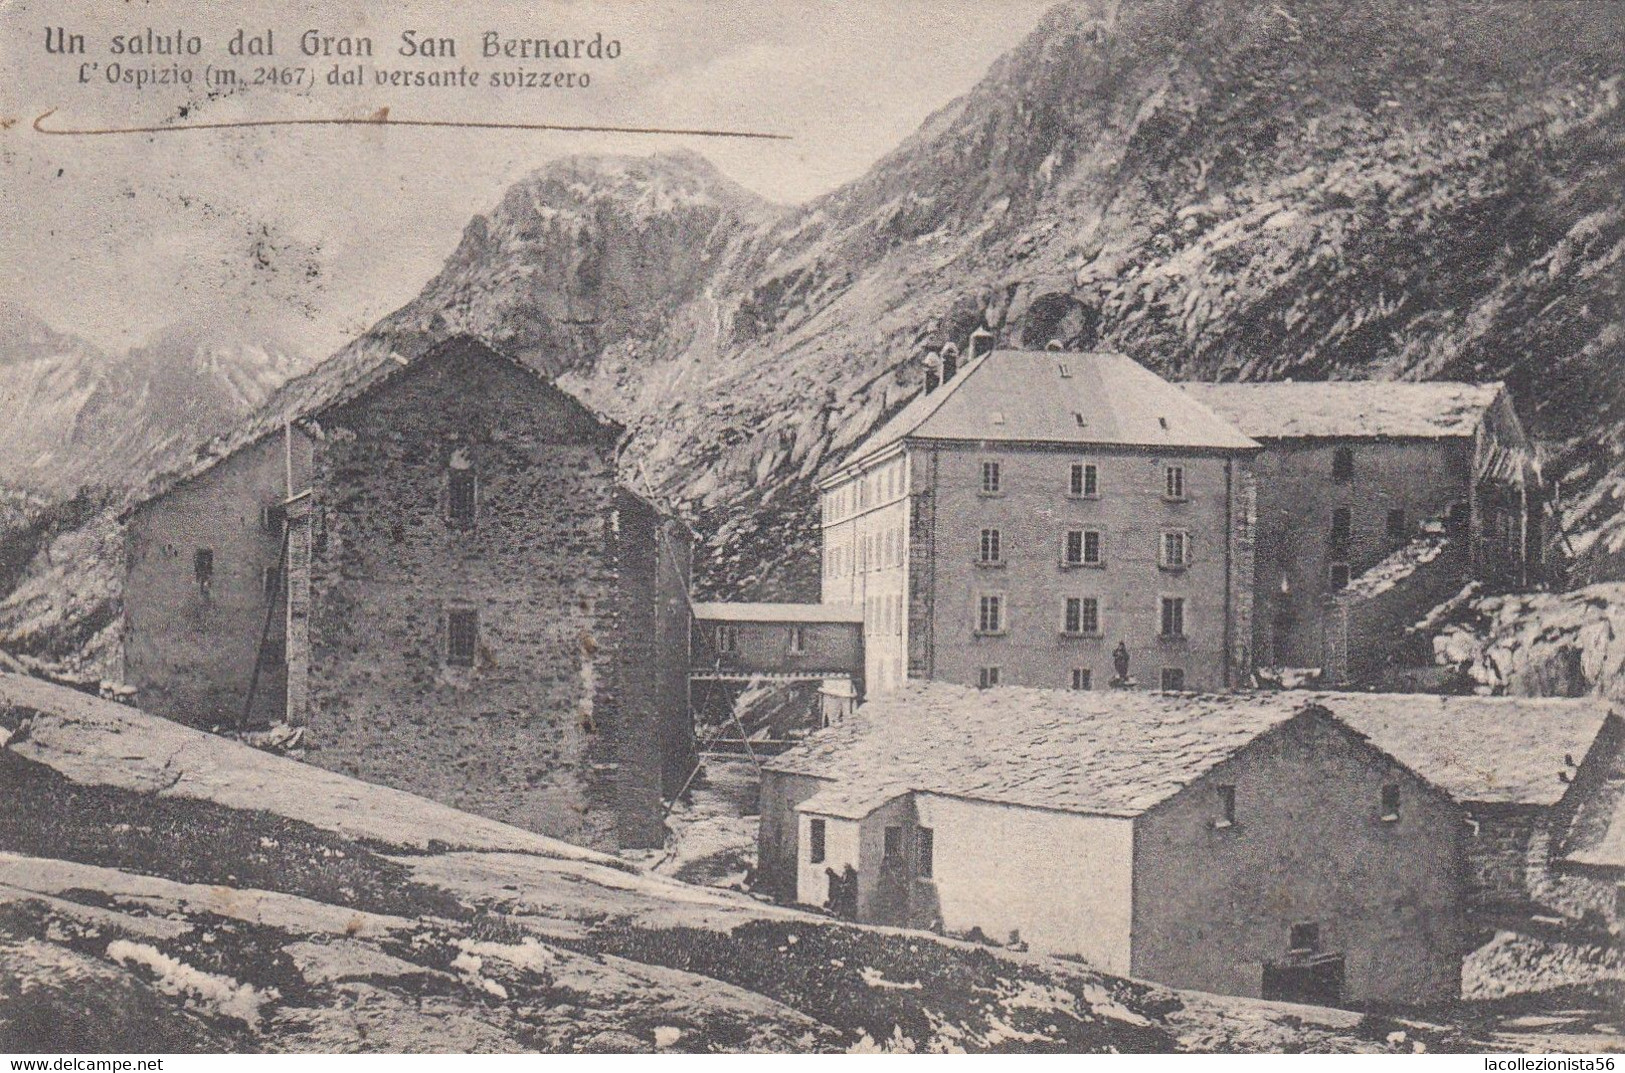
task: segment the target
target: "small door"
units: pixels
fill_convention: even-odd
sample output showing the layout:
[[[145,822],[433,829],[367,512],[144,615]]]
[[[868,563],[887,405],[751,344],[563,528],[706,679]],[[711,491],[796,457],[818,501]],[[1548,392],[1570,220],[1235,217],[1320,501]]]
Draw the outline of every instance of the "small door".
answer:
[[[1295,958],[1279,963],[1265,963],[1263,967],[1262,998],[1269,1000],[1328,1006],[1341,1005],[1344,983],[1344,957],[1340,954],[1317,954],[1309,957]]]

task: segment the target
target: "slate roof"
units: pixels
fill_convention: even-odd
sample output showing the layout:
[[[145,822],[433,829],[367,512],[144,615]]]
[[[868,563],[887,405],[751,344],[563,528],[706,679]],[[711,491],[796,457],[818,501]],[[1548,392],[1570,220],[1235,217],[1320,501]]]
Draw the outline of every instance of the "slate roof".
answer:
[[[879,798],[897,787],[1097,815],[1136,816],[1166,799],[1265,732],[1317,707],[1459,802],[1545,805],[1557,802],[1567,789],[1565,756],[1583,757],[1609,715],[1606,703],[1589,700],[1280,691],[1221,695],[1167,694],[1139,691],[1072,692],[1015,688],[979,690],[942,683],[912,683],[903,690],[873,699],[848,718],[765,764],[771,770],[828,778],[850,799]]]
[[[712,602],[693,604],[694,617],[699,620],[737,622],[832,623],[862,623],[864,610],[859,606],[846,604],[735,603]]]
[[[1322,382],[1186,383],[1181,386],[1191,396],[1235,424],[1250,437],[1262,439],[1371,437],[1440,438],[1472,436],[1503,389],[1502,383],[1351,381]]]
[[[425,359],[437,357],[459,347],[474,348],[524,370],[571,399],[618,436],[623,427],[559,388],[541,371],[474,336],[463,333],[434,343],[416,336],[391,342],[371,336],[361,337],[305,373],[284,383],[255,411],[221,435],[200,446],[195,464],[154,478],[139,501],[148,502],[180,484],[197,477],[243,449],[283,429],[288,423],[296,423],[359,397],[399,372]]]
[[[904,439],[925,439],[1251,450],[1259,446],[1199,400],[1120,353],[998,350],[968,363],[953,379],[933,392],[915,397],[850,455],[854,461],[873,455]]]
[[[1625,869],[1625,774],[1615,771],[1602,781],[1577,809],[1565,842],[1563,860],[1577,864],[1620,869]]]

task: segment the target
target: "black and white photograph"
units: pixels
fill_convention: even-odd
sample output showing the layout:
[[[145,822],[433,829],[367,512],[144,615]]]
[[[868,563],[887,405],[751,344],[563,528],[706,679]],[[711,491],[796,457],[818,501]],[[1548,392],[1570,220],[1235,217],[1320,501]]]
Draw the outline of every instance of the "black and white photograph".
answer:
[[[0,1048],[16,1070],[188,1071],[187,1056],[840,1054],[1365,1055],[1365,1062],[1569,1056],[1553,1069],[1611,1070],[1625,1036],[1625,3],[1612,0],[319,0],[0,0]]]

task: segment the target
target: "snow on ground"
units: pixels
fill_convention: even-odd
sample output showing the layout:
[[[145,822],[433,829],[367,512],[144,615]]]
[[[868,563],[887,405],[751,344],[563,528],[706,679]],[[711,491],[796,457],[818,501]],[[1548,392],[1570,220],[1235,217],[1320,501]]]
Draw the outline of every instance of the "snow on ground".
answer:
[[[687,801],[678,802],[667,819],[671,833],[666,846],[652,865],[653,872],[686,882],[742,890],[755,861],[757,828],[759,820],[759,774],[749,756],[712,756],[703,759],[703,770],[691,786]]]

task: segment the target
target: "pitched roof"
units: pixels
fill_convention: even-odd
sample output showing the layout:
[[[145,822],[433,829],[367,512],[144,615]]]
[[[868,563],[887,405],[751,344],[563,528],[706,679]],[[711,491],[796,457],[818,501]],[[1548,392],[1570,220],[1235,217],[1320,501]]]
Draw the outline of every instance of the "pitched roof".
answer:
[[[1248,436],[1267,439],[1309,437],[1381,437],[1436,438],[1473,436],[1485,413],[1503,389],[1500,383],[1349,381],[1322,382],[1183,383],[1186,393],[1236,424]]]
[[[843,788],[843,799],[875,798],[897,787],[1100,815],[1135,816],[1171,796],[1263,733],[1311,709],[1321,710],[1459,802],[1548,805],[1564,794],[1565,756],[1584,757],[1609,714],[1607,704],[1593,699],[1552,699],[1283,691],[1217,695],[1167,694],[1138,691],[1074,692],[1009,688],[982,691],[943,683],[912,683],[903,690],[871,700],[846,719],[765,764],[768,769],[830,779]]]
[[[845,604],[733,603],[713,602],[693,604],[694,617],[700,620],[738,622],[832,623],[860,623],[864,620],[861,606]]]
[[[295,423],[356,399],[407,368],[461,349],[474,351],[510,363],[546,383],[575,402],[607,428],[621,430],[621,426],[560,389],[542,371],[495,348],[475,336],[464,334],[433,342],[418,338],[392,342],[364,335],[307,372],[284,383],[261,406],[229,430],[200,446],[193,466],[155,477],[140,499],[148,503],[175,486],[195,478],[241,450]]]
[[[1098,815],[1135,816],[1174,794],[1263,733],[1297,715],[1304,705],[1262,704],[1250,696],[1161,695],[1136,691],[1070,692],[1017,688],[979,690],[943,683],[916,683],[869,701],[849,717],[765,764],[768,769],[834,779],[843,801],[884,800],[905,788]]]
[[[1625,869],[1625,774],[1615,771],[1599,783],[1593,792],[1582,801],[1576,811],[1565,841],[1563,860],[1576,864]]]
[[[973,361],[938,390],[917,396],[850,455],[852,460],[863,459],[905,438],[926,439],[1249,450],[1259,446],[1198,400],[1121,353],[997,350]]]

